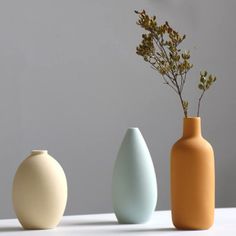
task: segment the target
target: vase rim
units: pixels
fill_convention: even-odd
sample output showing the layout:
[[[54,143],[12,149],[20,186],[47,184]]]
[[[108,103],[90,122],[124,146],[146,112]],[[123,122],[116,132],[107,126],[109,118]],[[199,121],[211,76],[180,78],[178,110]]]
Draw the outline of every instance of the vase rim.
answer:
[[[137,127],[129,127],[128,130],[139,130],[139,128]]]
[[[31,154],[33,155],[38,154],[47,154],[48,152],[48,150],[40,150],[34,149],[36,150],[32,150]]]
[[[185,120],[192,120],[190,119],[195,120],[200,120],[202,118],[198,116],[192,116],[194,117],[190,116],[188,117],[184,117]]]

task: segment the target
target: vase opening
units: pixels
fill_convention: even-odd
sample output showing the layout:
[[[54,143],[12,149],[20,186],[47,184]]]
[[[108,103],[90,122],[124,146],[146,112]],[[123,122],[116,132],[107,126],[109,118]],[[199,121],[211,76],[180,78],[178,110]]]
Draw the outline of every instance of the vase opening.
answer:
[[[32,150],[31,154],[33,155],[40,154],[48,154],[48,151],[46,150]]]
[[[140,128],[136,127],[130,127],[127,129],[132,130],[138,130]]]

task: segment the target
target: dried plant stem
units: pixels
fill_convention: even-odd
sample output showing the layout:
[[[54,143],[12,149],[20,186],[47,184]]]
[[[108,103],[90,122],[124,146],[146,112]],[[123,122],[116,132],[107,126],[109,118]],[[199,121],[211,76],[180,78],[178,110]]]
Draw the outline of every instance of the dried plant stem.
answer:
[[[199,118],[200,111],[200,107],[202,98],[205,92],[205,90],[203,90],[200,97],[199,96],[198,103],[197,115]]]
[[[171,78],[170,76],[168,77],[174,85],[176,87],[175,91],[176,91],[180,99],[181,104],[184,114],[184,115],[187,119],[188,113],[187,115],[187,111],[184,105],[184,101],[182,97],[182,93],[186,77],[187,72],[185,72],[185,78],[184,78],[181,73],[181,82],[180,86],[178,83],[178,79],[176,75],[172,69],[171,68],[171,73],[173,77]],[[170,65],[170,60],[165,49],[161,43],[160,44],[159,38],[156,38],[155,42],[161,50],[165,55],[167,61]],[[170,85],[169,83],[166,84]]]
[[[179,90],[178,94],[180,99],[182,108],[184,113],[185,118],[187,118],[188,117],[187,110],[186,110],[184,105],[184,101],[182,97],[181,91],[178,89]]]

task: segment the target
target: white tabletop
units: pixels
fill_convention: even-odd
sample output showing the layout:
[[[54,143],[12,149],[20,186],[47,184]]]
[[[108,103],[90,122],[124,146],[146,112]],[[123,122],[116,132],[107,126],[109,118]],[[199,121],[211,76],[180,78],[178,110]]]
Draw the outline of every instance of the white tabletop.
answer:
[[[50,230],[23,230],[17,220],[15,219],[0,220],[0,234],[5,235],[32,235],[30,236],[39,235],[55,235],[59,236],[74,235],[82,236],[85,235],[89,236],[94,235],[161,235],[173,235],[177,236],[184,235],[193,236],[191,235],[218,236],[236,236],[236,208],[225,208],[223,209],[216,209],[215,214],[215,224],[211,229],[202,231],[181,231],[174,228],[172,224],[170,211],[159,211],[154,213],[153,216],[149,222],[145,224],[135,225],[119,225],[117,222],[114,214],[81,215],[75,216],[65,216],[57,228]]]

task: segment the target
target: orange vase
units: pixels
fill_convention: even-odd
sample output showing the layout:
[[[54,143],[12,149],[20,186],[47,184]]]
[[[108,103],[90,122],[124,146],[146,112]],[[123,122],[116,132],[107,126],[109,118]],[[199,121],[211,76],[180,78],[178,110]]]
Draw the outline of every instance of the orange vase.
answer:
[[[211,145],[201,136],[201,121],[200,117],[194,117],[190,118],[184,118],[183,137],[177,141],[172,148],[171,155],[171,199],[172,221],[176,228],[180,229],[199,230],[208,229],[213,225],[214,219],[215,195],[215,181],[214,158],[214,153]]]

